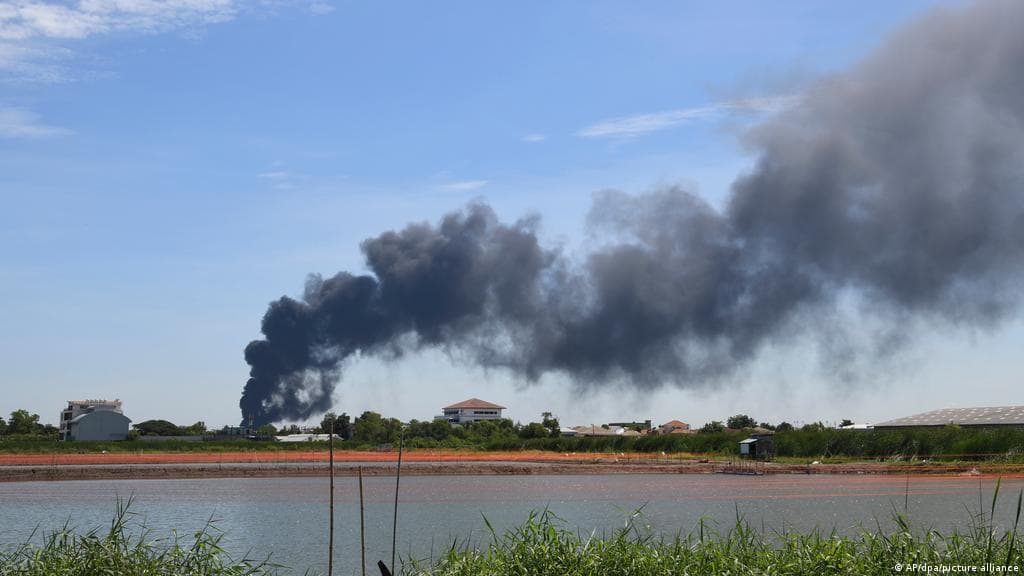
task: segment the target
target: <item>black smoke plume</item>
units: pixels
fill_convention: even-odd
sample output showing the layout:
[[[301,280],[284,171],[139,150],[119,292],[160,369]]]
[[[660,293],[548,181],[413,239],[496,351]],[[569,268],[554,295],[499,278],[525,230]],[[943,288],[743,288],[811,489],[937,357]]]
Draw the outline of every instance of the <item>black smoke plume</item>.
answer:
[[[613,240],[578,261],[539,244],[535,218],[504,225],[487,205],[478,203],[445,217],[438,225],[417,224],[364,241],[362,248],[372,276],[310,277],[301,300],[284,297],[271,304],[262,322],[263,339],[250,342],[244,353],[252,371],[241,400],[242,413],[260,423],[305,418],[328,409],[343,360],[356,353],[392,358],[419,347],[442,347],[483,366],[505,368],[528,379],[559,372],[584,385],[623,380],[639,388],[703,385],[753,357],[764,344],[785,333],[798,316],[835,307],[839,294],[854,293],[881,317],[938,319],[968,326],[991,326],[1013,311],[1020,297],[1024,252],[1024,1],[985,1],[962,10],[932,13],[897,33],[857,67],[809,87],[795,106],[750,131],[745,138],[757,158],[754,170],[736,179],[726,209],[717,210],[696,196],[675,188],[636,197],[613,191],[598,194],[588,222]]]

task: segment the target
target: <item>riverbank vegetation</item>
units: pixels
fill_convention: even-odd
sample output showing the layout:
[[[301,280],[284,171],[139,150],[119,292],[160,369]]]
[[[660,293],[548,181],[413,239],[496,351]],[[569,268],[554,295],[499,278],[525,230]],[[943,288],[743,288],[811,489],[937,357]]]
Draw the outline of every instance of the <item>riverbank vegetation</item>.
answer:
[[[714,422],[691,434],[664,434],[584,436],[563,436],[557,418],[545,413],[540,422],[521,424],[506,419],[453,426],[443,421],[411,421],[405,424],[371,411],[354,418],[328,413],[315,431],[323,433],[333,428],[342,440],[335,447],[340,450],[385,450],[396,447],[403,434],[406,448],[429,450],[512,451],[535,450],[582,454],[589,453],[627,452],[659,454],[694,454],[711,458],[738,456],[739,442],[751,432],[755,419],[740,415],[727,419],[730,427]],[[847,460],[907,460],[916,459],[1024,461],[1024,429],[1008,427],[996,428],[963,428],[953,425],[937,428],[870,430],[833,428],[817,422],[796,428],[784,422],[776,426],[761,422],[758,428],[774,427],[774,442],[777,459],[796,462],[823,459]],[[54,434],[38,424],[38,416],[16,410],[6,427],[7,435],[0,433],[0,453],[155,452],[209,452],[326,450],[326,442],[273,443],[273,435],[299,431],[293,427],[279,431],[269,426],[253,439],[242,436],[230,438],[215,433],[202,436],[205,426],[200,422],[188,427],[178,427],[166,421],[147,421],[125,442],[59,442]],[[166,434],[172,426],[177,432],[193,434],[189,438]],[[751,425],[733,429],[734,424]]]
[[[962,429],[951,426],[939,429],[921,430],[868,431],[830,429],[777,432],[775,436],[776,456],[780,461],[805,462],[828,459],[833,461],[864,460],[902,461],[918,459],[1024,462],[1024,430],[1008,429]],[[738,455],[738,442],[747,435],[743,430],[685,435],[520,438],[517,434],[494,427],[489,429],[464,431],[465,436],[454,434],[442,438],[407,435],[405,448],[415,450],[512,451],[535,450],[580,454],[595,453],[647,453],[655,457],[663,454],[687,454],[710,458],[730,458]],[[136,439],[119,442],[62,442],[48,438],[22,437],[0,437],[0,454],[63,454],[107,452],[113,453],[192,452],[273,452],[327,450],[327,442],[302,442],[288,443],[242,439],[213,441],[193,441],[165,439],[158,442]],[[336,450],[388,450],[397,448],[397,438],[389,442],[353,440],[336,442]]]
[[[1024,428],[963,428],[953,425],[937,428],[881,430],[847,429],[829,427],[819,422],[796,427],[784,422],[776,426],[766,423],[755,424],[755,420],[745,415],[733,416],[727,420],[728,426],[714,422],[691,434],[664,434],[584,436],[562,436],[557,418],[545,413],[541,421],[523,425],[507,420],[483,421],[461,426],[451,426],[442,421],[420,422],[413,420],[404,427],[406,447],[427,449],[542,450],[569,453],[607,452],[674,453],[704,454],[714,456],[736,456],[739,452],[739,442],[750,434],[755,426],[773,429],[776,455],[783,458],[811,459],[828,458],[889,459],[931,458],[1024,460]],[[395,443],[403,428],[397,419],[385,419],[374,413],[365,413],[348,425],[348,416],[341,415],[345,425],[336,425],[347,440],[345,447],[367,448],[372,446]]]

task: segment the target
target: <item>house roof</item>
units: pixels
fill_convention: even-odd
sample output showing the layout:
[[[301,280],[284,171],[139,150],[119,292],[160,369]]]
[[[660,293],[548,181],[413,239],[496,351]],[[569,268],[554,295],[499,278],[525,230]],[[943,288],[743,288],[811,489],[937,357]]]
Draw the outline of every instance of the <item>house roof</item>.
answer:
[[[69,421],[70,424],[78,424],[86,419],[99,418],[99,417],[108,418],[112,415],[118,419],[122,419],[130,423],[132,420],[120,412],[109,410],[96,410],[96,411],[84,413],[74,418]]]
[[[449,406],[444,407],[444,409],[505,409],[505,407],[475,398],[471,398]]]
[[[672,420],[660,426],[662,428],[677,428],[690,427],[687,423],[677,420]]]
[[[941,426],[952,424],[972,426],[1024,425],[1024,406],[1000,406],[998,407],[952,408],[936,410],[875,424],[875,427],[931,426]]]

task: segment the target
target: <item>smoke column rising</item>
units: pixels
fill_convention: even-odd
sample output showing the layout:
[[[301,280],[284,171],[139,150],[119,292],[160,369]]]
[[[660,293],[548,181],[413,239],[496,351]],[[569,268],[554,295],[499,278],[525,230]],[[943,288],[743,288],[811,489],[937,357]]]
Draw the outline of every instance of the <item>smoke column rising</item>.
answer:
[[[283,297],[271,304],[262,322],[263,339],[250,342],[244,355],[252,370],[239,406],[258,423],[306,418],[329,409],[344,360],[354,354],[394,358],[421,347],[441,347],[482,366],[503,368],[533,381],[545,373],[563,373],[584,386],[623,380],[642,390],[666,385],[703,386],[752,358],[766,342],[784,335],[801,312],[834,307],[841,292],[856,292],[880,317],[940,319],[968,326],[993,326],[1017,309],[1024,269],[1024,44],[1024,2],[983,1],[961,10],[932,12],[894,35],[860,65],[811,86],[795,107],[750,130],[744,139],[757,159],[754,169],[736,179],[725,211],[716,210],[698,197],[676,188],[634,197],[612,190],[597,194],[587,223],[614,240],[577,261],[539,243],[536,218],[504,225],[486,204],[476,203],[443,218],[439,225],[416,224],[366,240],[361,246],[372,275],[310,276],[302,299]]]

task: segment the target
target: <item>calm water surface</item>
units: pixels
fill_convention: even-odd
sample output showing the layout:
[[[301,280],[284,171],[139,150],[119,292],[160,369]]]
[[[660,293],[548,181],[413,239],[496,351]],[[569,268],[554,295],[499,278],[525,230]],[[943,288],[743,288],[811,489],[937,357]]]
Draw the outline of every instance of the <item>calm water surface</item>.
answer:
[[[908,478],[868,476],[589,475],[583,476],[419,476],[402,478],[399,514],[399,556],[426,559],[441,553],[455,541],[487,541],[484,514],[499,531],[522,523],[531,511],[549,508],[571,528],[607,535],[622,527],[635,509],[644,506],[638,524],[644,530],[669,537],[694,531],[702,518],[726,531],[740,515],[756,528],[851,531],[859,527],[890,526],[891,511],[908,509],[915,526],[942,530],[965,529],[981,503],[987,511],[995,485],[993,479],[916,477]],[[307,570],[326,571],[328,478],[248,478],[242,479],[130,480],[0,483],[0,545],[9,546],[29,538],[33,528],[57,529],[66,521],[83,530],[109,525],[118,498],[133,496],[136,519],[166,537],[173,528],[186,537],[213,518],[225,535],[223,543],[233,556],[266,556],[300,574]],[[365,478],[368,564],[390,560],[392,506],[394,478]],[[354,574],[358,567],[358,486],[355,477],[336,478],[336,574]],[[1003,481],[996,523],[1011,526],[1018,491],[1024,488],[1024,480]]]

